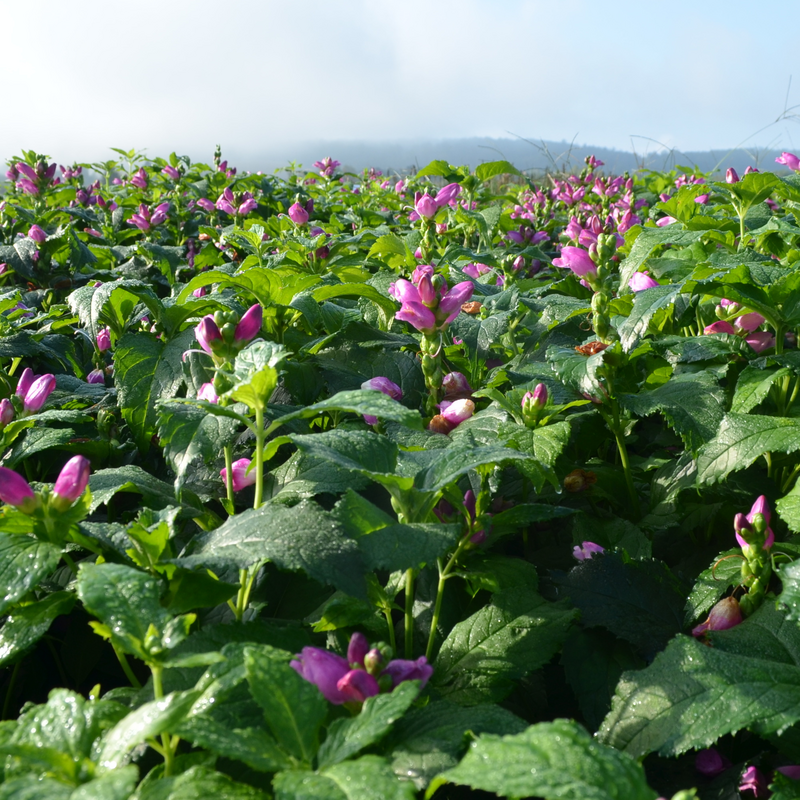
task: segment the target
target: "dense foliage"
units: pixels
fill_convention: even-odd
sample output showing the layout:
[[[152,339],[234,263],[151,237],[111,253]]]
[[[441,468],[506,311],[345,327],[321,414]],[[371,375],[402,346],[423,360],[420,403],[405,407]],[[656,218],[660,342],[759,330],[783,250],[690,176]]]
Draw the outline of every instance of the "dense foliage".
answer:
[[[608,177],[594,158],[580,173],[535,182],[504,161],[464,169],[437,160],[411,177],[342,174],[331,158],[281,177],[238,173],[217,156],[212,166],[118,151],[119,161],[62,167],[31,151],[11,159],[0,214],[0,549],[3,691],[1,799],[159,800],[208,797],[349,800],[485,796],[565,798],[800,796],[800,582],[800,398],[800,179],[796,157],[783,155],[789,176],[755,171],[717,181],[689,170]]]

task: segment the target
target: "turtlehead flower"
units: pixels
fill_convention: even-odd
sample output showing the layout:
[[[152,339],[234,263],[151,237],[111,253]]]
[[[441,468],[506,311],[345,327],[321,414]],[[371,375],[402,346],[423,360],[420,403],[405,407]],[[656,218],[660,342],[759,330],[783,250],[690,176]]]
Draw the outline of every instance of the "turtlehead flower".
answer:
[[[739,792],[752,792],[754,798],[765,798],[769,796],[768,782],[762,772],[754,766],[748,767],[740,778],[741,782],[738,787]]]
[[[0,501],[9,505],[15,506],[26,512],[33,509],[35,502],[35,495],[32,489],[26,480],[13,470],[4,467],[0,467]]]
[[[755,501],[747,515],[739,513],[734,517],[734,528],[737,541],[740,547],[745,548],[750,546],[746,536],[753,531],[756,515],[761,516],[764,527],[764,542],[763,549],[769,550],[774,542],[774,533],[770,527],[771,511],[769,504],[765,496],[761,495]]]
[[[298,202],[296,202],[290,206],[287,213],[291,220],[296,224],[302,226],[307,224],[309,219],[309,212]]]
[[[263,312],[260,304],[254,304],[244,314],[235,328],[234,341],[240,343],[249,342],[260,333],[262,325],[262,318]]]
[[[54,374],[46,374],[34,379],[25,393],[23,399],[23,404],[24,410],[28,413],[36,413],[42,408],[49,396],[55,388],[56,380]]]
[[[760,353],[771,348],[775,347],[776,341],[773,333],[765,331],[756,331],[745,336],[745,341],[756,353]]]
[[[452,372],[445,374],[442,380],[442,388],[445,399],[455,399],[463,395],[471,395],[472,391],[466,376],[459,372]]]
[[[103,370],[99,369],[91,370],[87,375],[86,382],[89,384],[105,384],[105,376]]]
[[[83,495],[88,484],[91,470],[90,463],[83,455],[76,455],[69,460],[62,469],[53,488],[53,503],[57,509],[63,511],[70,507],[75,501]]]
[[[660,227],[664,227],[672,224],[678,221],[677,219],[669,215],[665,215],[656,221],[656,225]]]
[[[712,323],[704,328],[704,334],[708,335],[713,334],[724,334],[735,335],[736,331],[731,323],[723,320],[719,320],[713,323]]]
[[[313,166],[318,169],[321,176],[330,177],[334,174],[336,167],[340,166],[340,162],[329,157],[325,157],[324,159],[314,162]]]
[[[38,243],[42,243],[46,241],[47,236],[46,232],[39,226],[35,224],[32,224],[27,235],[33,240]]]
[[[658,282],[645,273],[643,272],[636,272],[629,280],[628,284],[632,291],[638,292],[659,286]]]
[[[0,427],[3,427],[12,421],[13,421],[15,414],[12,402],[7,398],[3,398],[0,402]]]
[[[402,400],[402,390],[399,386],[387,378],[379,376],[366,381],[361,384],[361,389],[379,391],[397,401]],[[379,419],[371,415],[364,415],[364,421],[370,425],[376,425]]]
[[[696,637],[700,637],[708,631],[725,630],[734,627],[743,621],[743,616],[738,601],[732,596],[723,599],[713,606],[706,620],[692,629],[692,635]]]
[[[734,167],[727,168],[725,180],[728,184],[732,184],[738,182],[740,178]]]
[[[781,156],[776,158],[775,162],[786,166],[795,171],[800,171],[800,159],[795,154],[787,152],[782,152]]]
[[[171,179],[176,182],[180,180],[181,174],[179,170],[169,165],[167,165],[160,171],[165,175]]]
[[[130,183],[137,187],[141,189],[147,188],[148,183],[147,179],[147,175],[144,168],[140,168],[129,180]]]
[[[717,749],[712,747],[698,751],[695,760],[695,769],[702,775],[708,778],[713,778],[720,774],[732,765],[729,759],[722,755]]]
[[[219,398],[212,383],[208,382],[202,384],[197,394],[197,398],[214,404],[218,404]]]
[[[590,560],[595,555],[604,553],[605,549],[601,545],[588,541],[584,541],[580,547],[576,545],[573,549],[573,556],[576,560],[581,561]]]
[[[195,328],[195,338],[202,349],[208,354],[212,354],[212,342],[222,339],[221,333],[214,319],[213,315],[206,315]]]
[[[414,210],[419,217],[430,219],[436,215],[439,207],[435,199],[433,198],[426,192],[415,199]]]
[[[414,661],[392,660],[384,667],[382,653],[376,648],[371,648],[364,634],[354,633],[351,638],[346,658],[316,647],[305,647],[289,664],[303,678],[317,687],[328,701],[334,704],[359,703],[384,691],[391,691],[394,687],[407,680],[419,680],[423,688],[434,671],[424,656]]]
[[[578,247],[570,246],[563,246],[560,257],[553,260],[553,265],[557,267],[566,268],[570,269],[575,275],[581,278],[592,278],[596,276],[597,272],[597,267],[587,251]]]
[[[256,469],[248,470],[251,464],[251,459],[243,458],[232,463],[232,485],[235,492],[240,491],[248,486],[255,484],[256,480]],[[223,483],[227,484],[227,468],[222,468],[220,475]]]
[[[210,200],[206,198],[198,198],[195,204],[207,212],[211,213],[211,212],[215,211],[216,207],[214,203]]]
[[[441,411],[441,416],[454,428],[471,417],[472,417],[475,411],[475,406],[473,401],[469,399],[461,399],[453,401],[443,400],[438,406]]]
[[[440,188],[436,195],[435,200],[438,209],[449,204],[457,198],[461,192],[461,186],[457,183],[452,183]]]
[[[106,327],[99,331],[96,338],[97,347],[99,351],[103,352],[109,350],[111,346],[110,328]]]

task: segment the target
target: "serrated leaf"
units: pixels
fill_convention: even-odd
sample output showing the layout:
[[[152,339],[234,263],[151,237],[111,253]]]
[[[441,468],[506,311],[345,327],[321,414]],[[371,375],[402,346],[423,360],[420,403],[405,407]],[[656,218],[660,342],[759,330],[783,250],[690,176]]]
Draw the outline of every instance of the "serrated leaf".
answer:
[[[443,773],[429,787],[426,798],[430,798],[440,785],[447,782],[459,784],[509,797],[539,797],[545,800],[655,800],[656,792],[649,788],[641,765],[629,757],[597,742],[577,723],[569,720],[557,720],[531,726],[524,733],[500,737],[486,733],[472,743],[467,754],[458,766]]]
[[[793,533],[800,533],[800,483],[796,483],[791,491],[776,503],[776,509],[780,517],[786,524]]]
[[[318,765],[323,769],[346,759],[378,741],[388,732],[394,722],[404,714],[419,694],[419,688],[416,682],[411,681],[402,683],[390,693],[378,695],[367,699],[358,715],[354,717],[335,720],[328,730],[327,737],[318,752]]]
[[[99,618],[109,631],[112,643],[125,652],[146,660],[150,657],[143,647],[149,626],[154,624],[159,633],[163,631],[171,619],[169,613],[159,604],[160,587],[158,582],[153,576],[128,566],[108,563],[99,564],[83,563],[80,568],[77,587],[78,595],[87,610]]]
[[[366,598],[363,564],[357,543],[348,537],[334,515],[309,500],[290,508],[278,503],[268,503],[257,509],[249,509],[230,518],[218,528],[202,533],[192,541],[190,554],[178,560],[178,564],[220,566],[234,565],[241,569],[269,560],[284,570],[303,570],[311,577],[325,585],[332,585],[352,596]]]
[[[116,493],[133,491],[142,495],[144,504],[153,507],[162,507],[175,502],[175,492],[171,485],[154,477],[140,467],[133,465],[127,465],[117,468],[110,468],[96,471],[90,476],[89,487],[92,493],[91,512],[109,501]]]
[[[618,398],[621,405],[638,416],[645,417],[660,410],[667,421],[681,437],[687,449],[695,452],[715,436],[724,417],[727,400],[725,391],[718,383],[715,376],[707,372],[674,375],[668,382],[649,391],[622,395]]]
[[[61,549],[54,544],[42,541],[26,536],[0,533],[0,584],[3,588],[0,600],[0,615],[8,613],[8,610],[46,577],[54,571],[61,558]]]
[[[175,777],[142,782],[134,800],[207,800],[212,797],[221,800],[269,800],[269,795],[251,785],[235,781],[226,774],[202,765],[196,765]]]
[[[651,320],[658,310],[672,306],[682,287],[678,285],[662,285],[640,291],[636,293],[631,313],[619,328],[620,339],[625,352],[629,352],[646,333]]]
[[[746,414],[766,398],[772,385],[779,379],[792,374],[790,370],[785,367],[777,369],[759,369],[752,365],[747,365],[739,376],[731,408],[731,413]]]
[[[652,654],[665,646],[669,639],[682,629],[684,595],[677,581],[663,562],[655,560],[627,562],[618,554],[610,553],[583,561],[565,575],[555,578],[561,596],[568,597],[573,605],[580,609],[582,622],[589,627],[603,627],[629,642],[646,654]]]
[[[15,609],[8,617],[0,630],[0,667],[13,662],[46,633],[55,618],[70,611],[75,602],[75,595],[70,592],[55,592],[41,600]]]
[[[520,176],[522,174],[519,170],[506,160],[500,160],[496,161],[483,163],[477,166],[475,170],[475,174],[482,183],[498,175],[508,174]]]
[[[715,559],[709,567],[698,575],[693,588],[686,601],[684,622],[686,626],[696,621],[704,619],[710,609],[722,596],[730,586],[736,585],[740,582],[741,576],[742,554],[738,547],[722,553]]]
[[[164,454],[175,470],[175,490],[180,491],[192,464],[199,459],[208,465],[217,460],[225,447],[232,442],[238,427],[236,420],[226,417],[211,414],[200,408],[186,404],[159,402],[157,407],[158,415],[158,433],[160,442],[164,449]]]
[[[191,347],[194,340],[193,329],[187,329],[166,344],[149,333],[128,333],[121,338],[115,350],[115,382],[118,389],[118,397],[123,416],[131,429],[140,451],[146,453],[149,449],[152,437],[156,431],[157,413],[156,402],[175,396],[185,380],[182,365],[182,354]]]
[[[620,269],[620,286],[627,286],[630,279],[647,260],[657,245],[666,244],[685,246],[701,240],[707,231],[688,231],[676,224],[669,226],[654,228],[631,229],[631,233],[636,236],[629,253],[622,263]]]
[[[276,800],[366,800],[371,797],[383,800],[414,800],[415,794],[413,783],[400,780],[395,776],[385,760],[377,756],[369,755],[356,760],[341,762],[319,773],[308,772],[300,770],[278,773],[273,782]]]
[[[723,735],[749,728],[763,735],[779,732],[798,720],[800,705],[800,668],[796,660],[800,647],[800,630],[768,602],[733,630],[712,632],[713,646],[709,647],[691,637],[678,635],[645,671],[623,674],[610,710],[598,734],[602,741],[635,757],[656,751],[665,756],[677,755],[690,749],[708,747]],[[767,654],[761,655],[767,641],[770,645]],[[776,653],[780,653],[780,661],[772,660]],[[727,652],[726,639],[732,651]]]
[[[467,746],[466,730],[472,733],[517,734],[525,730],[527,724],[507,710],[495,705],[480,705],[467,708],[445,701],[438,701],[421,708],[414,708],[395,724],[393,733],[390,738],[392,767],[398,777],[412,780],[418,789],[424,789],[435,775],[455,765]]]
[[[316,686],[303,678],[289,666],[287,653],[267,646],[245,648],[244,662],[251,693],[264,712],[266,722],[276,740],[291,754],[310,764],[318,749],[318,734],[320,726],[328,711],[328,704]]]
[[[234,387],[225,394],[238,402],[244,403],[252,409],[264,409],[278,382],[278,372],[276,368],[287,354],[283,346],[267,341],[255,341],[236,356],[234,367]]]
[[[575,610],[563,602],[549,603],[534,591],[524,588],[515,588],[493,596],[490,603],[467,619],[455,625],[445,640],[434,663],[433,683],[443,696],[464,706],[500,700],[510,692],[515,681],[547,662],[563,641],[576,614]]]
[[[725,479],[731,472],[748,467],[759,457],[769,452],[792,453],[800,449],[800,419],[729,413],[723,420],[716,436],[700,450],[697,459],[697,478],[699,484],[713,484]]]
[[[546,358],[561,381],[578,393],[598,398],[603,396],[603,392],[597,376],[598,371],[604,364],[603,351],[587,357],[571,348],[552,346],[547,349]]]

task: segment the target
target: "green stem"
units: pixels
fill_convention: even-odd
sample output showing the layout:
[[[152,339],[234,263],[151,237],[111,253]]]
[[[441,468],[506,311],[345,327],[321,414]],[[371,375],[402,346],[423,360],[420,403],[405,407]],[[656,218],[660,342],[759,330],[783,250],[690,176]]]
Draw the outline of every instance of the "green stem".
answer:
[[[404,641],[405,655],[406,659],[411,659],[413,650],[413,629],[414,619],[413,615],[414,593],[414,572],[413,568],[409,568],[406,573],[405,592],[405,612]]]
[[[613,422],[612,429],[617,445],[630,498],[634,512],[637,518],[640,516],[640,510],[639,499],[633,481],[627,448],[625,442],[620,420],[618,404],[613,400]]]
[[[62,558],[67,565],[75,576],[77,576],[78,572],[77,566],[72,558],[66,553],[66,552],[62,553]]]
[[[391,613],[391,609],[387,604],[382,610],[387,622],[389,642],[393,654],[396,654],[397,650],[396,637]]]
[[[165,732],[161,734],[161,746],[163,751],[164,763],[164,777],[168,777],[171,775],[174,757],[174,750],[172,746],[172,739],[168,733]],[[162,699],[164,695],[163,693],[162,676],[163,668],[160,666],[151,665],[153,681],[154,696],[156,700]]]
[[[233,479],[232,472],[232,446],[227,444],[224,448],[224,453],[226,473],[226,494],[228,502],[232,505],[234,501]]]
[[[125,654],[114,645],[112,645],[115,653],[122,668],[124,673],[133,687],[139,691],[143,686],[134,673],[129,663]]]
[[[233,610],[237,621],[241,623],[245,611],[249,603],[249,597],[259,568],[257,564],[251,572],[247,568],[239,570],[240,588],[237,595],[236,605]]]
[[[263,455],[265,438],[263,409],[257,406],[255,410],[256,458],[256,476],[255,491],[254,508],[258,509],[262,503],[263,491]]]
[[[789,491],[794,480],[800,472],[800,464],[798,464],[787,477],[783,480],[781,486],[783,494]]]

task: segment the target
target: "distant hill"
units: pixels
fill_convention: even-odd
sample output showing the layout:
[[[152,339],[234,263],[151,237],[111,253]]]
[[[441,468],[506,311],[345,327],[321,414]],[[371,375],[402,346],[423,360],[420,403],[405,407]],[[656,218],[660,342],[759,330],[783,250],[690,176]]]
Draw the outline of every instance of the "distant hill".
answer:
[[[661,170],[680,166],[697,167],[706,172],[717,168],[723,172],[732,165],[741,174],[749,164],[770,171],[786,171],[773,160],[781,154],[779,150],[744,149],[685,152],[675,150],[645,153],[635,153],[600,147],[539,140],[476,138],[405,141],[389,143],[346,141],[297,142],[279,149],[271,148],[261,153],[226,151],[223,156],[241,169],[273,171],[287,166],[290,160],[302,164],[304,170],[313,170],[313,162],[329,155],[342,163],[343,167],[355,172],[371,167],[382,170],[387,175],[413,172],[435,159],[443,159],[454,165],[469,164],[472,168],[483,162],[501,159],[508,160],[521,170],[547,171],[580,168],[585,157],[593,154],[605,163],[604,171],[612,173],[620,173],[644,167]]]

